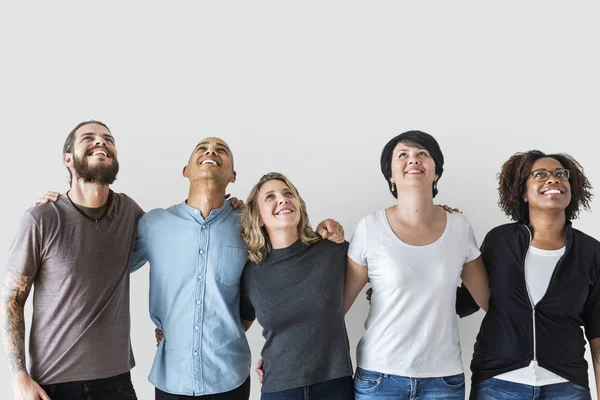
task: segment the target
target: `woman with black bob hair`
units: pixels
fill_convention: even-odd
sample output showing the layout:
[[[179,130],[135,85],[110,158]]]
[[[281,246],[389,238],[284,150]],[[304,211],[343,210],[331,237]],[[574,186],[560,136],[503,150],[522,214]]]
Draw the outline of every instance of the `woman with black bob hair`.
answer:
[[[546,154],[537,150],[514,154],[505,162],[499,175],[499,206],[515,222],[497,227],[488,233],[481,247],[482,256],[489,275],[491,294],[488,311],[483,320],[477,339],[471,367],[473,384],[470,397],[475,400],[530,399],[591,399],[588,383],[587,363],[584,357],[586,343],[581,329],[583,325],[592,351],[597,393],[600,393],[600,242],[572,227],[571,220],[578,217],[580,210],[588,208],[592,197],[590,184],[578,162],[567,154]]]
[[[362,219],[356,227],[348,252],[345,287],[345,306],[348,310],[368,280],[372,285],[371,307],[365,325],[366,331],[357,348],[357,367],[354,386],[356,399],[400,398],[439,399],[464,399],[465,394],[463,369],[455,310],[456,286],[461,278],[482,308],[486,309],[489,293],[487,277],[470,223],[463,214],[446,212],[443,208],[434,205],[433,199],[438,192],[438,182],[443,172],[444,157],[436,140],[429,134],[419,131],[409,131],[395,137],[386,144],[381,155],[381,170],[391,193],[397,199],[395,204]]]

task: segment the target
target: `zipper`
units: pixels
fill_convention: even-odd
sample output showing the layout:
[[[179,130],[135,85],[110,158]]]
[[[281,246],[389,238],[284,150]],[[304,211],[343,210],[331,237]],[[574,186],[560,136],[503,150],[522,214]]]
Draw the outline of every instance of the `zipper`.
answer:
[[[532,238],[532,234],[528,226],[524,225],[526,227],[529,234],[529,244],[527,248],[523,262],[524,278],[526,289],[530,303],[532,312],[533,332],[533,361],[537,362],[536,335],[536,326],[535,307],[527,282],[526,274],[527,264],[526,260],[529,252],[529,247],[531,246]]]

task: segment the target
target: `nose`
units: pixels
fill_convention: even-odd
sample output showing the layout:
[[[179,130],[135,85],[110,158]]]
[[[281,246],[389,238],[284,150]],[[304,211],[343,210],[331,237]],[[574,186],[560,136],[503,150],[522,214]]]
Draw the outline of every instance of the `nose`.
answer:
[[[216,153],[214,148],[210,147],[209,146],[205,152],[205,155],[211,155],[209,154],[215,155]]]
[[[94,145],[97,146],[106,146],[106,140],[102,137],[104,136],[96,136]]]
[[[548,178],[546,182],[546,185],[550,185],[554,184],[559,183],[559,179],[554,176],[555,175],[551,173]]]
[[[411,164],[420,164],[420,162],[418,158],[414,155],[411,155],[409,158],[409,159],[408,163]]]
[[[287,198],[285,196],[281,195],[279,195],[278,201],[278,205],[285,204],[289,202]]]

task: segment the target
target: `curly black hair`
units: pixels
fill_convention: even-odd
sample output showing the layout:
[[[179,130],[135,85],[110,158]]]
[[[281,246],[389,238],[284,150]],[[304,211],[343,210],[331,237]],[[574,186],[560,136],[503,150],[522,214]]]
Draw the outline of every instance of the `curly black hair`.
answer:
[[[591,192],[592,186],[584,174],[582,166],[571,156],[563,153],[553,154],[546,154],[538,150],[517,153],[512,156],[504,163],[498,176],[499,184],[498,188],[499,196],[498,204],[507,216],[515,221],[529,223],[529,205],[523,201],[526,191],[526,183],[534,163],[541,158],[552,158],[560,162],[562,166],[570,171],[569,181],[571,188],[571,201],[565,211],[567,220],[577,219],[582,209],[589,210],[591,200],[593,196]]]

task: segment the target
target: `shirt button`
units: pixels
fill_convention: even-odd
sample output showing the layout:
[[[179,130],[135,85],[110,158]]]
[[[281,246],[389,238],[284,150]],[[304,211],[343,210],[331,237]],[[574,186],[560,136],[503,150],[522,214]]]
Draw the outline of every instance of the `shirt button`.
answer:
[[[200,253],[200,254],[204,254],[204,252],[201,248]]]
[[[198,356],[198,352],[196,350],[194,353],[194,356]]]
[[[198,209],[194,210],[195,214],[198,214],[198,210],[196,210]]]
[[[195,328],[195,330],[199,330],[199,325],[196,325]]]
[[[201,303],[201,301],[199,300],[197,300],[196,304],[200,305]]]
[[[198,278],[200,280],[204,277],[201,275],[199,275]]]
[[[206,226],[204,225],[202,225],[202,229],[206,229]]]

